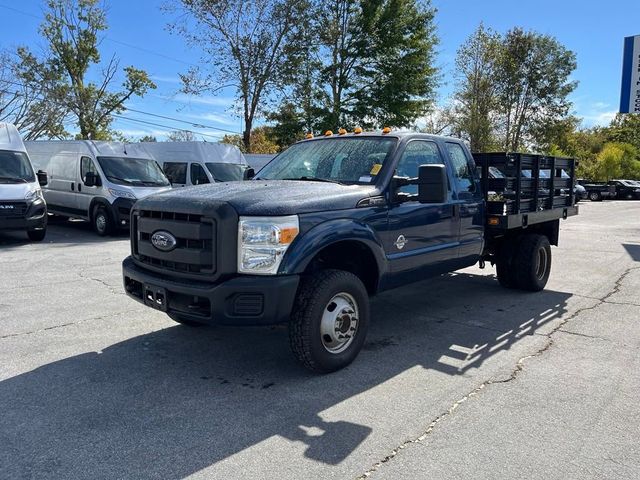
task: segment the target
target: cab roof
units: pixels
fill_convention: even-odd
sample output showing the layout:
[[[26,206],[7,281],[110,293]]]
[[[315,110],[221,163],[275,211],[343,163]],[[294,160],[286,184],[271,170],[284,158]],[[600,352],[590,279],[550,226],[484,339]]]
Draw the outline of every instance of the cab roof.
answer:
[[[22,139],[16,127],[12,124],[4,122],[0,122],[0,150],[6,150],[27,153]]]
[[[335,133],[328,135],[320,134],[316,136],[302,140],[298,143],[304,142],[328,139],[361,137],[388,138],[388,137],[400,139],[416,138],[425,139],[455,141],[463,141],[457,138],[431,134],[405,130],[392,131],[388,133],[382,133],[382,131],[375,131],[358,133],[350,132],[341,134]]]

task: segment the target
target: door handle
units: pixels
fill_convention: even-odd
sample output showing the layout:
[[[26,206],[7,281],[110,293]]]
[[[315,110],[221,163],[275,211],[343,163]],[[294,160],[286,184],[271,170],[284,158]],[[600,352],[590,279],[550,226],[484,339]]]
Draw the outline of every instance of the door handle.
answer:
[[[75,184],[73,181],[71,184],[71,190],[74,191],[75,191]]]
[[[81,185],[82,184],[78,183],[78,191],[81,192],[82,190]]]

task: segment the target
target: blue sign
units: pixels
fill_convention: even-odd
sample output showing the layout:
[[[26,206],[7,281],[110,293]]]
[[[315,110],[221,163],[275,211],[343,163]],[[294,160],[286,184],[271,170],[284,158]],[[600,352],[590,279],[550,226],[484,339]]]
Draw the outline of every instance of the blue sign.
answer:
[[[624,41],[623,69],[620,108],[620,113],[640,113],[640,35],[635,36],[626,37]]]

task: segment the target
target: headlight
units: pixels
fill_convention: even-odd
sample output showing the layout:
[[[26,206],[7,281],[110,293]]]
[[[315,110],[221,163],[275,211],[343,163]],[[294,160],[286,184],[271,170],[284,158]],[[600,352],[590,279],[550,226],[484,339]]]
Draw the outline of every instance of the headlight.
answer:
[[[126,191],[109,188],[108,190],[112,195],[116,197],[120,197],[129,199],[136,200],[136,199],[135,195],[131,193]]]
[[[278,217],[240,217],[238,228],[238,273],[244,273],[270,275],[276,274],[283,257],[289,247],[299,232],[299,224],[297,215]]]
[[[37,189],[35,190],[29,191],[25,196],[25,200],[31,201],[42,200],[43,198],[43,194],[41,189]]]

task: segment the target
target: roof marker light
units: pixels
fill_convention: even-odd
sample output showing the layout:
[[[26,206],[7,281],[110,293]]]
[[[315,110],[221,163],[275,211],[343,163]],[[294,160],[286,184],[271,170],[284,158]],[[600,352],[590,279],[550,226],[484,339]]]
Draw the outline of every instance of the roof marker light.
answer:
[[[356,134],[361,134],[363,131],[364,130],[360,127],[355,127],[353,133]]]
[[[343,135],[347,133],[347,130],[343,128],[341,128],[338,130],[338,134],[341,135]]]
[[[391,128],[389,127],[384,127],[382,131],[383,134],[387,134],[391,132]]]
[[[333,133],[331,130],[327,130],[324,135],[326,136],[330,136],[334,134]]]
[[[310,132],[306,134],[305,137],[306,139],[310,139],[314,137],[312,133]]]

